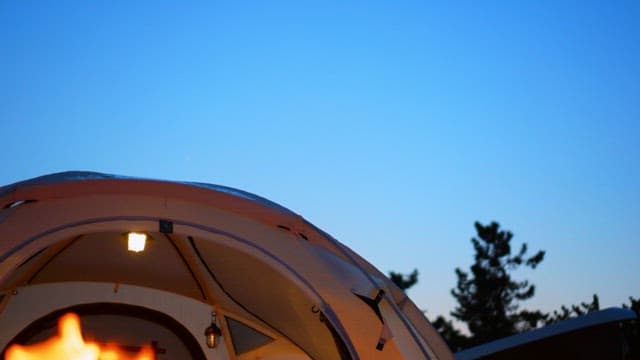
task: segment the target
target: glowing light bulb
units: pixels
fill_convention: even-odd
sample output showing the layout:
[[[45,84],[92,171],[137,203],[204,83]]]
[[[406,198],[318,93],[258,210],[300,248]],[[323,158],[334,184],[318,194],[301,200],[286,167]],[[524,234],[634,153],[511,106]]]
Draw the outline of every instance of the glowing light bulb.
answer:
[[[140,252],[144,250],[145,248],[146,241],[147,235],[143,233],[130,232],[132,233],[128,233],[128,250],[134,252]]]

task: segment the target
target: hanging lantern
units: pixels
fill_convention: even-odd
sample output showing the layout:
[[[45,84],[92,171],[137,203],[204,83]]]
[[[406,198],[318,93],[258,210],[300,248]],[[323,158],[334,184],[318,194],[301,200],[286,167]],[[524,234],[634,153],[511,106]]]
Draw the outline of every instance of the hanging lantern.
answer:
[[[205,330],[204,334],[206,338],[206,343],[208,347],[212,349],[216,347],[220,337],[222,336],[222,332],[220,328],[216,325],[216,316],[215,312],[212,312],[211,317],[211,324]]]

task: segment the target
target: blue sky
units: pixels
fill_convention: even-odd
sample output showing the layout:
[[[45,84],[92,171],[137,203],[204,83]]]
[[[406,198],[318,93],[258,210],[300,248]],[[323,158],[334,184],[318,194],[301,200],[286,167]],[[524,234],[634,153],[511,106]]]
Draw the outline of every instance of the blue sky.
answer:
[[[548,256],[537,270],[517,273],[537,284],[537,295],[527,306],[549,310],[588,299],[597,292],[604,306],[617,306],[631,296],[640,297],[640,241],[637,226],[640,215],[640,19],[640,2],[563,1],[361,2],[254,1],[175,3],[159,1],[4,1],[0,3],[0,118],[4,150],[1,154],[0,184],[65,170],[89,170],[135,176],[216,183],[251,191],[285,205],[343,241],[385,272],[420,270],[420,283],[408,293],[430,315],[448,313],[454,305],[449,291],[455,284],[454,267],[468,268],[472,260],[473,221],[496,221],[515,233],[514,243],[527,242],[531,250],[545,249]]]

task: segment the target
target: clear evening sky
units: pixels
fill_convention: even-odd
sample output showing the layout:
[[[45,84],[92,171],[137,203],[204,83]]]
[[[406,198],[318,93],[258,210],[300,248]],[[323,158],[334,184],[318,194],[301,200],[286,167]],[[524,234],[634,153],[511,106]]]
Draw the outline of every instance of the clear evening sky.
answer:
[[[473,221],[497,221],[515,234],[514,245],[527,242],[532,253],[543,248],[548,255],[538,269],[515,274],[537,284],[537,295],[526,307],[550,310],[600,296],[602,306],[618,306],[640,292],[640,1],[470,1],[466,2],[394,1],[256,1],[206,2],[120,1],[0,1],[0,130],[2,142],[0,181],[2,185],[52,172],[86,170],[152,178],[207,182],[235,187],[267,197],[295,211],[347,244],[383,271],[420,271],[420,282],[408,293],[429,316],[448,313],[455,304],[448,291],[455,285],[454,267],[468,268],[472,260]]]

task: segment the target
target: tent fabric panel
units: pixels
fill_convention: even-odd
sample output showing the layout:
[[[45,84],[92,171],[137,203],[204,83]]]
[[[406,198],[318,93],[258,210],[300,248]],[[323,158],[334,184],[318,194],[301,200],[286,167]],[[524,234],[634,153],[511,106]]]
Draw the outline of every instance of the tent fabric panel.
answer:
[[[236,238],[237,241],[228,241],[229,246],[247,247],[242,241],[251,242],[254,247],[248,247],[247,252],[258,252],[259,244],[266,246],[270,254],[285,261],[289,272],[303,279],[303,285],[312,289],[316,297],[322,294],[321,301],[330,306],[352,341],[360,343],[362,351],[359,355],[367,359],[388,358],[392,350],[381,352],[374,350],[380,334],[381,325],[379,320],[369,307],[356,297],[354,289],[367,294],[372,290],[368,281],[359,270],[339,257],[322,247],[280,231],[271,229],[263,229],[264,233],[256,232],[252,234],[252,238],[243,240]],[[283,234],[292,238],[288,241],[283,241]],[[202,252],[215,254],[216,250],[212,249]],[[189,232],[189,230],[177,227],[180,231]],[[293,278],[288,280],[290,282],[294,282]]]
[[[73,241],[73,237],[59,241],[52,245],[42,249],[32,255],[5,277],[5,279],[0,286],[0,290],[14,288],[28,284],[44,266],[61,251]]]
[[[358,349],[361,358],[373,360],[378,359],[398,358],[400,354],[393,346],[387,346],[381,351],[376,349],[384,324],[372,308],[361,299],[359,295],[368,298],[374,298],[380,289],[372,284],[362,273],[359,269],[322,247],[309,244],[307,248],[308,252],[304,258],[312,259],[316,265],[301,266],[301,271],[314,285],[341,320],[347,332]]]
[[[270,266],[252,256],[229,247],[217,245],[207,241],[196,238],[195,244],[204,261],[226,292],[235,300],[250,312],[283,334],[307,352],[314,359],[340,359],[332,337],[326,326],[321,322],[318,314],[314,314],[312,310],[318,304],[303,293],[300,289],[293,285],[290,279]]]
[[[132,252],[127,250],[127,240],[125,234],[113,233],[97,233],[80,236],[38,271],[30,282],[35,283],[74,281],[115,282],[169,291],[203,301],[205,300],[202,290],[178,253],[169,240],[162,233],[152,233],[147,240],[145,250],[137,253]]]
[[[428,345],[423,347],[431,354],[439,359],[453,359],[453,355],[448,346],[442,338],[424,315],[411,300],[407,296],[405,292],[400,289],[390,280],[374,266],[347,246],[320,229],[316,228],[318,232],[322,233],[339,251],[344,252],[349,259],[355,262],[355,265],[368,274],[372,281],[376,283],[387,291],[388,297],[394,302],[406,319],[409,326],[404,326],[408,331],[417,332],[420,341]]]

